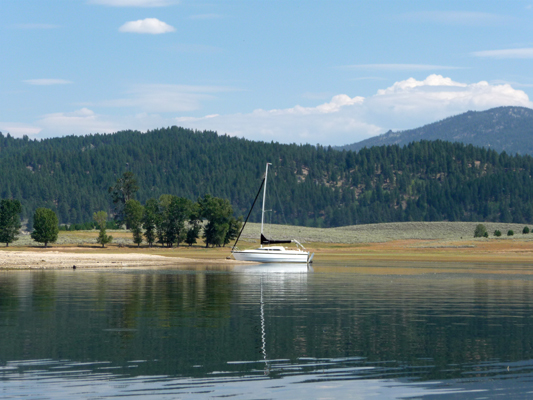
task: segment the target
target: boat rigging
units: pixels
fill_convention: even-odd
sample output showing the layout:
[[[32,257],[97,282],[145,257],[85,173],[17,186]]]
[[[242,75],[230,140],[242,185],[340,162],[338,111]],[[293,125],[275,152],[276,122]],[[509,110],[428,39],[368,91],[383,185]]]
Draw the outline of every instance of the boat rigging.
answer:
[[[307,251],[303,245],[295,239],[289,240],[278,240],[266,238],[264,234],[264,219],[265,209],[266,191],[269,165],[273,164],[267,163],[264,177],[262,181],[258,192],[241,230],[232,249],[232,253],[235,259],[241,261],[252,261],[264,263],[311,263],[314,254]],[[256,249],[240,250],[236,249],[237,243],[242,233],[261,191],[263,190],[262,212],[261,219],[260,247]],[[297,249],[291,249],[281,246],[262,246],[267,245],[289,244],[290,243],[296,243]]]

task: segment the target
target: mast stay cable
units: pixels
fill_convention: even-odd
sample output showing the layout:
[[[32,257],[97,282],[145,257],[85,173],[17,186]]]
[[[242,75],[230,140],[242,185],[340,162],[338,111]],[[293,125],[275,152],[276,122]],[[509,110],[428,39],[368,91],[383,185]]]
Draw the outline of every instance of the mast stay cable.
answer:
[[[262,189],[265,182],[265,178],[267,177],[264,177],[261,184],[256,196],[253,202],[249,212],[244,223],[242,228],[236,240],[232,249],[232,253],[233,252],[242,233],[244,229],[256,202],[260,194]]]

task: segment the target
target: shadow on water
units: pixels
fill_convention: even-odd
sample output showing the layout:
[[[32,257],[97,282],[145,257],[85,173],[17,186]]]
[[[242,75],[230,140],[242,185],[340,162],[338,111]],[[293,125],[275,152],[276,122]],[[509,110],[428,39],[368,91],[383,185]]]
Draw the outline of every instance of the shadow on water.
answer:
[[[351,396],[391,398],[492,398],[499,397],[526,398],[533,389],[533,349],[532,322],[533,278],[527,275],[450,272],[447,268],[436,274],[433,266],[410,266],[420,273],[386,274],[382,269],[373,274],[361,270],[369,266],[314,265],[311,269],[304,265],[273,265],[237,266],[228,271],[211,267],[169,270],[73,271],[0,271],[0,374],[2,395],[8,398],[88,398],[122,396],[145,398],[167,395],[171,398],[199,398],[225,396],[240,398],[346,398]]]

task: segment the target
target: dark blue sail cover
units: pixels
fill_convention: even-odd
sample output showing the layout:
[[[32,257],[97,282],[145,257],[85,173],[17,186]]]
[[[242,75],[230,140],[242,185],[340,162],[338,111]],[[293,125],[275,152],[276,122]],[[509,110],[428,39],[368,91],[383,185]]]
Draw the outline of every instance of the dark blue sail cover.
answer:
[[[279,240],[267,239],[262,233],[261,235],[261,243],[262,245],[273,244],[290,244],[291,242],[291,240]]]

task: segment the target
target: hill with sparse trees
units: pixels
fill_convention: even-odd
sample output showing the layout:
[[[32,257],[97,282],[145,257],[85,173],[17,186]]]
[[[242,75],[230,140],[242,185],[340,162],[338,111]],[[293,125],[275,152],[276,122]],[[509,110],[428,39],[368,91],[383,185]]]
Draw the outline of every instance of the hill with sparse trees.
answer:
[[[415,141],[428,140],[428,141],[439,140],[468,144],[510,154],[533,155],[533,110],[522,107],[509,106],[494,108],[486,111],[478,112],[471,111],[414,129],[396,132],[390,131],[384,134],[355,143],[339,147],[336,149],[357,151],[365,147],[369,148],[374,146],[395,145],[403,146]]]

